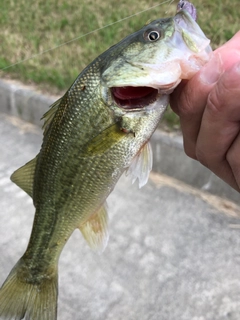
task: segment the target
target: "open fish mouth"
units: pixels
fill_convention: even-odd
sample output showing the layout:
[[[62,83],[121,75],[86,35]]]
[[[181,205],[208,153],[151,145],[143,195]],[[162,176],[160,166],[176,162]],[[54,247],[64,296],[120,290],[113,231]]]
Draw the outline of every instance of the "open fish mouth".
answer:
[[[158,97],[159,92],[157,89],[149,87],[140,87],[126,86],[124,87],[115,87],[111,88],[111,93],[113,98],[118,106],[125,109],[135,109],[142,108],[156,101]]]
[[[162,86],[158,89],[150,87],[145,86],[133,87],[135,86],[113,87],[111,89],[111,93],[112,97],[117,105],[122,108],[128,110],[135,109],[139,109],[147,106],[153,103],[162,95],[171,93],[178,83],[179,82],[168,84]]]

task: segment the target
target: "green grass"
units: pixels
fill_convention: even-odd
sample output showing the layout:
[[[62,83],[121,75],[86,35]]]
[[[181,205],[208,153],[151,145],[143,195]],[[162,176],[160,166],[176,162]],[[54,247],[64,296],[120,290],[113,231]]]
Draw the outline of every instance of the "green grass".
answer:
[[[17,79],[26,83],[34,83],[43,90],[52,93],[59,93],[66,90],[83,68],[102,52],[125,36],[142,27],[145,22],[158,18],[174,15],[177,1],[170,4],[160,5],[152,9],[134,16],[121,22],[112,24],[117,21],[161,3],[161,1],[151,0],[147,1],[139,0],[121,0],[110,0],[106,1],[94,0],[40,0],[36,1],[24,0],[0,0],[0,26],[1,30],[0,37],[0,76]],[[197,0],[193,2],[198,10],[198,21],[203,30],[212,41],[213,49],[230,39],[239,28],[239,19],[240,13],[239,0]],[[169,113],[166,120],[175,127],[177,122],[176,118]],[[57,49],[49,50],[65,43]],[[94,33],[86,34],[97,29]],[[103,27],[112,23],[110,27]],[[68,42],[73,39],[77,40]]]

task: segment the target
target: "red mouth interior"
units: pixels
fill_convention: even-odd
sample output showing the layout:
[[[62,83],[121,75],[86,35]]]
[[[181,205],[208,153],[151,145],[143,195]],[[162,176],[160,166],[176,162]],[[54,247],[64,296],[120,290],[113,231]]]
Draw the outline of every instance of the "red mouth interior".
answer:
[[[150,87],[136,87],[128,86],[126,87],[117,87],[111,88],[112,95],[114,99],[118,105],[125,109],[130,109],[141,108],[148,105],[156,100],[158,92],[158,90]]]

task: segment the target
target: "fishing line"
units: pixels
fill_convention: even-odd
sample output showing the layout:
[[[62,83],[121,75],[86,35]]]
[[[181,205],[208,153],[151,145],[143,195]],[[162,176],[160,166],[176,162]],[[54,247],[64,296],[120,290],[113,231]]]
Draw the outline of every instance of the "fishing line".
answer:
[[[144,12],[148,11],[157,7],[164,4],[169,2],[169,6],[173,1],[174,3],[174,0],[168,0],[161,2],[161,3],[148,8],[121,19],[114,22],[106,25],[102,27],[96,29],[92,31],[86,33],[75,38],[70,40],[51,48],[38,53],[31,56],[15,63],[0,69],[1,70],[5,70],[11,67],[15,66],[24,62],[42,55],[46,53],[54,50],[64,46],[82,38],[91,34],[95,32],[99,31],[108,27],[126,20],[138,15]]]

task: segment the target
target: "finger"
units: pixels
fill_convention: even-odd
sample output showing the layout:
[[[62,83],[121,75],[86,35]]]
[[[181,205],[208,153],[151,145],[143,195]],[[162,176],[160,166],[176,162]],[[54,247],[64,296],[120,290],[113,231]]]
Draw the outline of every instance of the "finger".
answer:
[[[240,165],[239,156],[236,152],[240,152],[240,147],[237,143],[240,130],[240,64],[237,64],[225,72],[221,77],[210,93],[207,102],[206,107],[204,111],[196,145],[196,156],[198,160],[225,181],[236,189],[239,190],[238,182],[240,182],[239,170]],[[237,159],[233,159],[235,155]]]
[[[234,183],[236,180],[237,187],[235,187],[235,183],[231,185],[236,189],[236,190],[240,192],[240,163],[239,159],[240,149],[240,133],[239,133],[228,152],[226,157],[229,164],[231,168],[234,178]]]
[[[202,117],[207,101],[209,93],[213,87],[214,83],[218,80],[222,72],[221,60],[217,57],[212,56],[209,62],[202,68],[201,72],[197,73],[191,80],[187,82],[175,89],[174,93],[170,96],[170,104],[174,112],[179,114],[182,131],[184,143],[184,148],[187,155],[195,159],[196,159],[195,148]]]
[[[219,54],[221,56],[222,64],[224,65],[224,69],[226,70],[232,67],[236,62],[236,61],[240,61],[240,31],[239,31],[227,42],[225,44],[214,51],[215,54]]]
[[[223,70],[227,70],[232,66],[238,61],[240,60],[240,30],[227,42],[222,46],[214,51],[212,56],[207,64],[201,70],[198,74],[196,74],[187,86],[190,92],[194,92],[198,87],[195,86],[199,84],[198,82],[201,74],[203,74],[209,70],[210,70],[208,77],[212,77],[206,82],[213,83],[219,78],[219,73],[221,74]],[[171,100],[172,104],[171,106],[174,112],[178,114],[181,112],[181,108],[185,106],[182,106],[182,99],[185,100],[185,92],[182,97],[182,91],[188,82],[188,81],[183,82],[176,88],[171,96]],[[186,105],[186,114],[191,109],[191,105]],[[214,62],[215,58],[221,61],[215,61]]]

